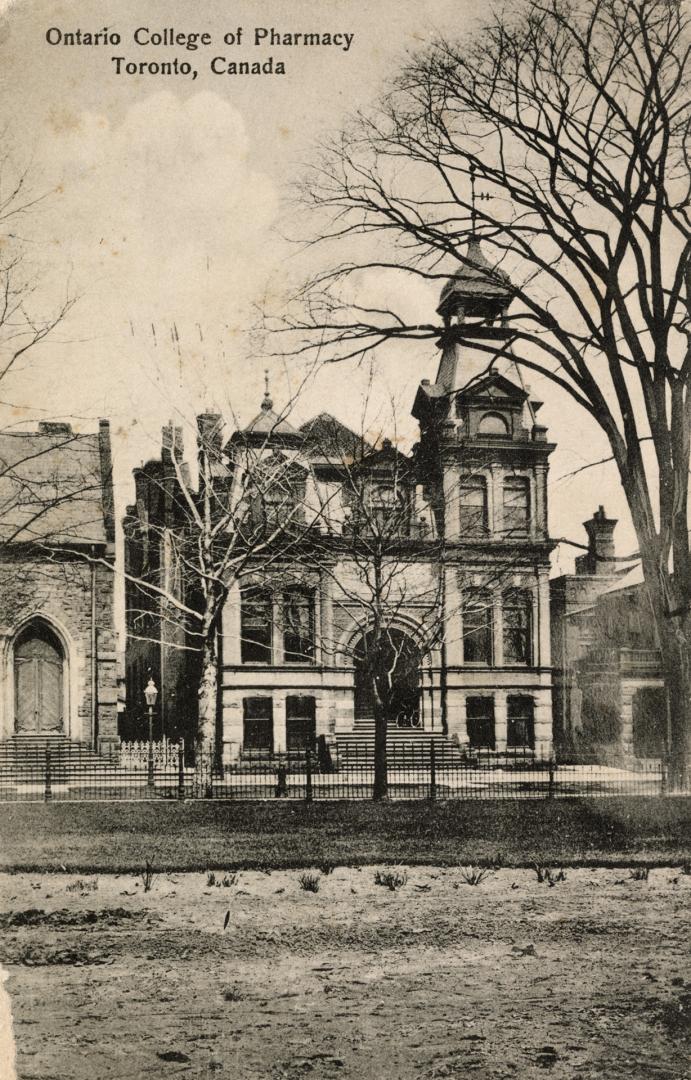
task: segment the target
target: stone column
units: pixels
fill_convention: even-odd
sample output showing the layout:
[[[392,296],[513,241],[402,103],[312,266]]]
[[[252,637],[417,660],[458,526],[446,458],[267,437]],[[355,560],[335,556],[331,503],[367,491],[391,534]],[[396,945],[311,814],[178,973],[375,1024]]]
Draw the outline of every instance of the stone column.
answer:
[[[462,620],[461,607],[461,596],[458,584],[458,567],[454,565],[446,566],[445,577],[445,628],[446,660],[447,668],[461,667],[463,660]]]
[[[503,527],[502,504],[502,487],[503,473],[496,464],[491,464],[487,478],[487,509],[488,525],[490,536],[498,533]]]
[[[283,644],[282,621],[282,595],[280,591],[272,592],[272,648],[271,667],[283,664]]]
[[[540,538],[547,535],[546,477],[547,473],[547,466],[543,463],[539,463],[535,466],[533,483],[531,485],[534,495],[534,512],[531,516],[533,520],[531,531],[532,535]]]
[[[223,658],[224,666],[233,667],[240,665],[241,661],[241,592],[237,583],[230,591],[223,608]]]
[[[534,718],[535,752],[539,759],[548,759],[552,753],[552,727],[553,723],[552,710],[552,699],[551,688],[538,691],[534,695]]]
[[[224,764],[230,764],[238,760],[243,744],[244,737],[243,722],[243,710],[242,691],[223,691],[222,730],[222,755]]]
[[[543,667],[551,667],[550,615],[550,596],[548,570],[540,570],[538,578],[538,588],[535,608],[537,612],[537,650],[534,654],[536,664]],[[534,631],[534,640],[536,635]]]
[[[494,697],[495,740],[495,747],[497,751],[505,751],[507,744],[507,709],[506,694],[502,691],[496,691]]]
[[[460,529],[459,506],[460,468],[455,465],[446,465],[443,472],[444,508],[446,531],[446,538],[450,541],[458,541]]]
[[[504,665],[503,632],[503,615],[502,592],[501,584],[492,590],[492,610],[493,644],[493,666],[500,667]]]
[[[448,733],[449,737],[456,740],[460,745],[465,747],[468,743],[465,695],[460,690],[447,690],[447,713]]]
[[[281,753],[286,751],[286,697],[285,693],[273,693],[273,745],[274,753]]]
[[[335,663],[335,643],[334,639],[332,582],[330,573],[325,572],[320,575],[320,587],[319,591],[320,603],[320,633],[319,652],[321,664],[328,667],[333,667]]]

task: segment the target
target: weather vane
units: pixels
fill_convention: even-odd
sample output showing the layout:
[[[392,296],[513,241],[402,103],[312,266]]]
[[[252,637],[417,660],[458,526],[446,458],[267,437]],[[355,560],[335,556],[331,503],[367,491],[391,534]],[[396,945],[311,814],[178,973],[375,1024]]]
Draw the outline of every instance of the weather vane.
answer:
[[[476,202],[483,200],[489,200],[492,196],[486,192],[477,193],[475,184],[476,174],[476,167],[474,162],[471,162],[469,167],[471,187],[471,234],[475,235],[476,228],[477,212]]]

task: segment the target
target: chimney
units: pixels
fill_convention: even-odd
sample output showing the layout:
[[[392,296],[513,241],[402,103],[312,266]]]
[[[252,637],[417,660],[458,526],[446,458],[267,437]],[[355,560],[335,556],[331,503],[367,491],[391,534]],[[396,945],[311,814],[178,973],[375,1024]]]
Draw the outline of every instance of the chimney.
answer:
[[[615,556],[615,551],[613,535],[618,520],[608,518],[603,506],[599,506],[591,518],[583,524],[588,536],[588,553],[578,557],[576,561],[576,570],[577,574],[600,575],[611,575],[615,569],[615,565],[612,561]]]
[[[220,458],[222,452],[223,434],[223,421],[220,414],[209,412],[197,416],[198,441],[200,448],[202,447],[215,458]]]

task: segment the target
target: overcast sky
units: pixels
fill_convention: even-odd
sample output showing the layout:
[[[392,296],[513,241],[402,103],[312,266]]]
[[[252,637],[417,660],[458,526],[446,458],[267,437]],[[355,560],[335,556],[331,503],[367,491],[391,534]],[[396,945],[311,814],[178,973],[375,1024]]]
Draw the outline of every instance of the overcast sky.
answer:
[[[118,507],[131,498],[130,468],[158,450],[161,424],[171,417],[187,427],[196,411],[213,406],[245,423],[257,411],[263,390],[263,360],[250,358],[253,306],[272,293],[304,258],[289,241],[291,184],[312,155],[316,139],[341,125],[352,110],[372,102],[407,50],[417,48],[437,30],[461,36],[475,30],[487,4],[476,0],[290,0],[257,0],[232,7],[217,1],[117,2],[117,15],[103,21],[107,6],[83,0],[20,0],[5,6],[0,31],[0,110],[15,167],[28,165],[36,192],[52,192],[22,224],[20,230],[47,311],[67,289],[79,299],[68,320],[33,358],[32,365],[2,385],[1,425],[69,416],[80,430],[91,430],[102,415],[113,422]],[[624,520],[617,534],[621,553],[635,549],[612,464],[568,476],[574,469],[608,454],[601,434],[564,395],[529,378],[546,402],[541,417],[559,447],[552,460],[550,521],[553,534],[584,540],[580,523],[601,503]],[[392,395],[399,400],[397,426],[412,439],[415,427],[407,415],[419,380],[435,376],[439,353],[431,342],[392,350],[376,360],[376,384],[383,416]],[[369,372],[350,364],[329,369],[308,382],[295,408],[298,422],[324,409],[357,426]],[[253,48],[252,37],[256,25],[286,33],[354,34],[351,46]],[[214,46],[198,50],[133,45],[135,28],[211,33]],[[115,74],[114,54],[134,61],[178,58],[198,69],[198,78]],[[209,69],[210,58],[264,60],[270,55],[286,64],[286,76],[215,76]],[[46,30],[96,32],[105,28],[122,36],[120,46],[48,45]],[[408,302],[426,322],[434,317],[436,290],[422,286]],[[272,392],[279,407],[289,393],[285,372],[272,363]],[[242,48],[223,45],[224,33],[244,29]],[[564,548],[558,566],[569,569],[574,551]]]

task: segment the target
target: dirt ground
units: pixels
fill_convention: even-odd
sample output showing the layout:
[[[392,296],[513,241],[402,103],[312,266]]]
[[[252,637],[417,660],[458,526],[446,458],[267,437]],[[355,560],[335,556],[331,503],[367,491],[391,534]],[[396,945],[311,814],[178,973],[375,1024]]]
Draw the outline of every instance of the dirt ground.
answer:
[[[0,961],[8,969],[19,1080],[132,1080],[139,1077],[326,1078],[535,1078],[551,1070],[561,1078],[690,1078],[691,974],[689,967],[691,879],[677,868],[652,869],[647,880],[635,880],[626,869],[568,869],[564,881],[538,883],[535,871],[498,869],[473,887],[458,868],[397,868],[408,879],[396,890],[375,883],[375,866],[320,872],[318,893],[301,889],[299,871],[219,873],[210,887],[206,874],[159,874],[148,893],[134,875],[0,874]]]

